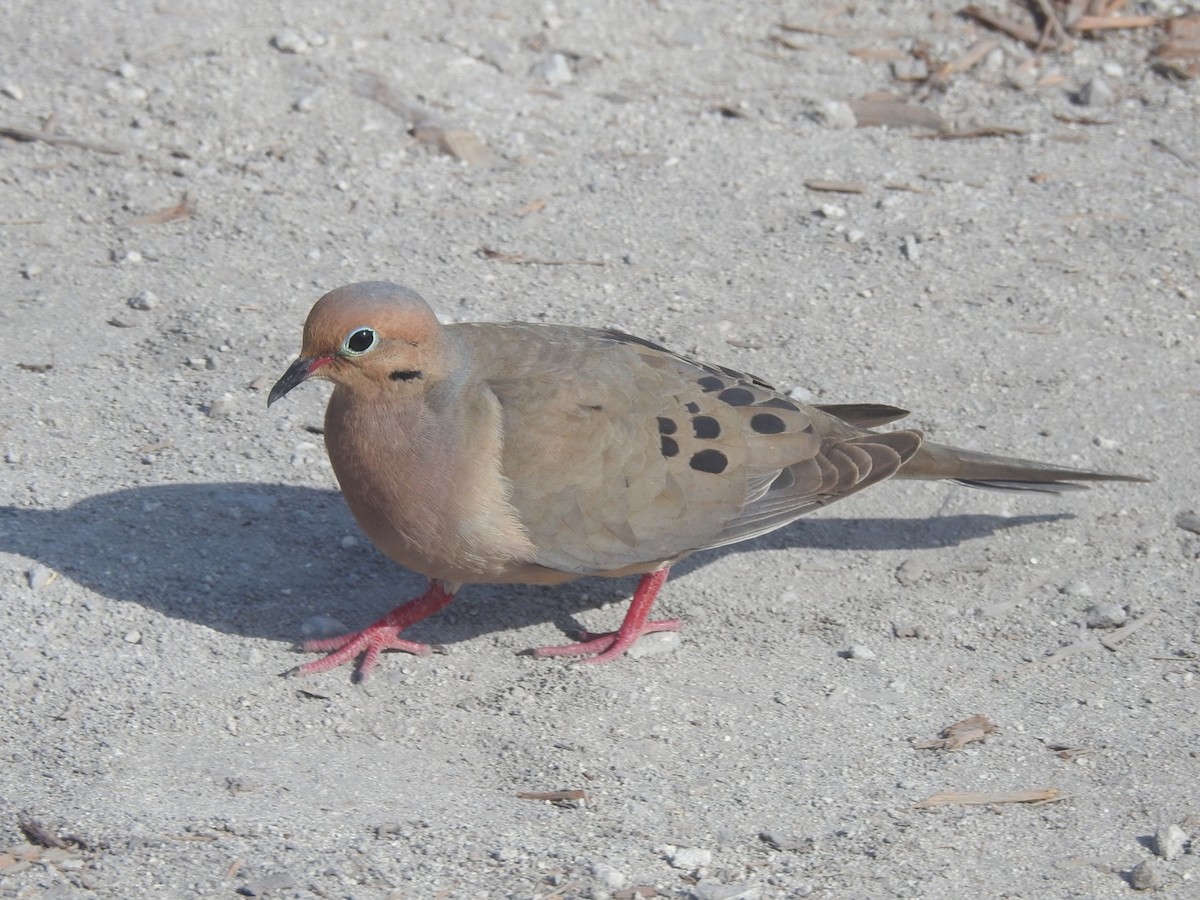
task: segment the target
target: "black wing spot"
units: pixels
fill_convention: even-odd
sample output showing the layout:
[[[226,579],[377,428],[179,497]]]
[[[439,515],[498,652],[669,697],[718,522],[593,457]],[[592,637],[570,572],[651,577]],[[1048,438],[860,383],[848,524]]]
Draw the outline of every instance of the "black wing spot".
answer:
[[[673,438],[663,435],[661,438],[661,452],[664,457],[671,458],[677,455],[679,451],[679,447],[677,442]]]
[[[760,407],[774,408],[783,409],[791,411],[799,411],[799,406],[790,400],[782,397],[775,397],[757,404]]]
[[[677,430],[677,423],[673,420],[667,417],[660,417],[657,418],[659,432],[663,435],[669,435],[674,434]]]
[[[690,467],[695,470],[712,474],[720,474],[728,467],[728,459],[723,452],[713,449],[706,449],[693,454],[689,462]]]
[[[685,409],[690,413],[694,414],[699,412],[700,408],[699,404],[693,402],[689,402],[685,404]]]
[[[709,375],[698,379],[696,383],[701,387],[703,391],[707,393],[711,392],[720,391],[726,387],[725,381],[718,377]]]
[[[714,439],[720,436],[721,430],[719,422],[714,417],[701,415],[693,417],[692,421],[695,437],[702,439]]]
[[[722,391],[718,396],[718,399],[732,406],[743,406],[753,404],[755,397],[754,393],[747,389],[739,387],[732,387]]]
[[[786,425],[782,418],[772,413],[758,413],[753,416],[750,421],[751,428],[757,433],[762,434],[778,434],[786,430]]]

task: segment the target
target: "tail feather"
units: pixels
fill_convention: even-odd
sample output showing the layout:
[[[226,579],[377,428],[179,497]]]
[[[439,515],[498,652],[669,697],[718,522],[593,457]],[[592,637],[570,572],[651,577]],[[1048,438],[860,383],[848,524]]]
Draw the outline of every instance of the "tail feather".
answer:
[[[1010,491],[1034,491],[1054,493],[1085,489],[1079,482],[1112,481],[1147,482],[1143,477],[1056,466],[1025,459],[999,456],[926,442],[914,456],[904,464],[896,477],[905,478],[950,480],[970,487]]]

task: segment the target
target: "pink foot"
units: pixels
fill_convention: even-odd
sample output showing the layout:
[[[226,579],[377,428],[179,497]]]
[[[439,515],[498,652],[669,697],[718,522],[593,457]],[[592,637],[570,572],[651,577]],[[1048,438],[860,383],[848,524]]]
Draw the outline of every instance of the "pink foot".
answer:
[[[643,635],[656,632],[677,631],[682,627],[682,620],[678,619],[646,621],[643,626],[635,632],[626,634],[624,629],[614,632],[595,634],[584,631],[579,633],[579,642],[573,644],[543,647],[534,649],[531,654],[539,658],[562,656],[581,656],[592,653],[596,655],[586,659],[577,660],[579,664],[590,665],[603,664],[611,661],[622,655]]]
[[[679,631],[683,622],[679,619],[646,621],[651,607],[669,572],[669,567],[643,576],[639,583],[628,611],[618,631],[601,634],[580,633],[580,643],[537,648],[531,651],[532,655],[539,658],[562,656],[582,656],[595,653],[590,658],[579,660],[580,664],[594,665],[607,663],[621,656],[644,634],[667,631]]]
[[[359,682],[366,681],[377,664],[381,653],[386,650],[397,650],[423,656],[432,652],[428,645],[398,638],[402,630],[434,613],[449,603],[455,592],[440,581],[431,581],[425,593],[413,600],[398,607],[376,622],[357,632],[335,637],[305,641],[302,645],[303,649],[311,651],[333,651],[323,658],[300,665],[285,673],[290,676],[300,676],[321,673],[342,665],[362,655],[362,659],[352,678]]]

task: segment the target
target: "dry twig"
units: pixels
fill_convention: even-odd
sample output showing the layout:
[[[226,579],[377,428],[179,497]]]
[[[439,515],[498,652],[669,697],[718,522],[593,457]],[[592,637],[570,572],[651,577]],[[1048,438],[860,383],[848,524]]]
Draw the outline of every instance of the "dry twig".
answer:
[[[605,260],[571,259],[557,259],[528,256],[524,254],[501,251],[484,246],[477,250],[478,255],[486,260],[519,265],[577,265],[604,266],[608,264]]]
[[[914,805],[916,809],[953,805],[986,805],[1012,803],[1043,803],[1065,799],[1061,789],[1051,787],[997,792],[947,791],[933,795]]]

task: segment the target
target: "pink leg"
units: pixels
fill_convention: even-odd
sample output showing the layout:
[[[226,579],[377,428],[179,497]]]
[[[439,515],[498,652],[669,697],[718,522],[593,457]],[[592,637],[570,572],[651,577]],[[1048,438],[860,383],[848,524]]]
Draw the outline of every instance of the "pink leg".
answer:
[[[375,667],[383,650],[399,650],[418,655],[427,655],[431,652],[428,645],[400,639],[399,635],[402,630],[440,610],[450,602],[458,588],[432,579],[425,592],[417,598],[396,608],[382,618],[360,631],[330,638],[305,641],[302,648],[311,651],[333,651],[323,658],[300,665],[286,673],[295,676],[321,673],[342,665],[363,653],[363,658],[354,675],[356,681],[365,681]]]
[[[669,566],[642,577],[619,631],[596,635],[584,631],[580,636],[580,643],[534,649],[531,654],[540,658],[559,656],[580,656],[593,653],[598,655],[578,661],[582,664],[601,664],[609,662],[625,653],[638,638],[647,633],[679,630],[682,624],[680,619],[646,621],[652,605],[669,573]]]

